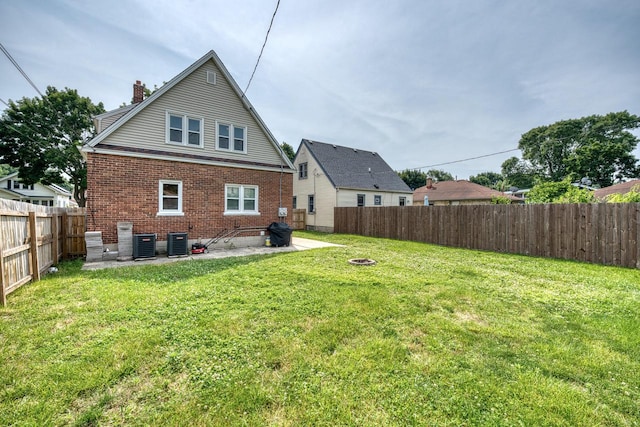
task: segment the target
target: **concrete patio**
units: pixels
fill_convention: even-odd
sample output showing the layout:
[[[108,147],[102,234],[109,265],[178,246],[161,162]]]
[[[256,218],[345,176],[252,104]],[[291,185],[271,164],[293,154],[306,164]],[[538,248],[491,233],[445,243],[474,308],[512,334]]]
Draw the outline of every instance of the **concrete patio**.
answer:
[[[174,257],[169,257],[165,254],[150,258],[126,261],[119,261],[111,260],[107,261],[89,262],[85,263],[82,268],[84,270],[98,270],[102,269],[124,267],[138,265],[154,265],[172,262],[195,260],[212,259],[253,255],[260,254],[270,254],[282,252],[289,252],[307,250],[329,247],[339,247],[344,246],[315,240],[296,237],[292,236],[290,246],[276,247],[245,247],[230,249],[215,249],[211,250],[207,253]]]

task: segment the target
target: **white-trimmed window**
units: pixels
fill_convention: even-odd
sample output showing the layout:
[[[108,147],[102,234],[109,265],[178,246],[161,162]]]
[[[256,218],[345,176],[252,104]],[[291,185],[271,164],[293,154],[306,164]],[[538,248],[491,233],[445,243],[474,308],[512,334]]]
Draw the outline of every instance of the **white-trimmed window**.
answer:
[[[308,163],[306,162],[298,164],[299,179],[307,179],[308,175]]]
[[[227,184],[225,187],[225,214],[236,215],[234,214],[247,215],[255,215],[259,214],[258,205],[258,186]]]
[[[159,180],[159,204],[158,215],[163,215],[167,216],[174,215],[183,215],[182,204],[182,181],[163,180]]]
[[[228,151],[243,153],[247,153],[247,127],[236,126],[231,124],[221,123],[217,123],[217,133],[216,148],[217,150]]]
[[[382,204],[382,196],[380,195],[374,195],[374,205],[377,206],[381,206]]]
[[[204,126],[203,119],[175,113],[167,112],[166,124],[167,122],[166,139],[166,143],[197,147],[203,147],[203,130]]]
[[[406,206],[406,197],[402,196],[400,196],[399,199],[399,206]]]
[[[357,206],[360,207],[364,207],[365,205],[365,194],[357,194]]]
[[[311,214],[315,213],[315,195],[308,195],[308,213]]]

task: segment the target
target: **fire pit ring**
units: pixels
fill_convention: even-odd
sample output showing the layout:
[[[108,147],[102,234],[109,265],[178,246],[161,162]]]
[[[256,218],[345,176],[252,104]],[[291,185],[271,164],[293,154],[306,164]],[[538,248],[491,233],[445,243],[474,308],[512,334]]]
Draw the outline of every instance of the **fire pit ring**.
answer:
[[[362,258],[359,258],[355,259],[350,259],[348,262],[353,265],[364,266],[368,266],[375,265],[377,261],[370,259]]]

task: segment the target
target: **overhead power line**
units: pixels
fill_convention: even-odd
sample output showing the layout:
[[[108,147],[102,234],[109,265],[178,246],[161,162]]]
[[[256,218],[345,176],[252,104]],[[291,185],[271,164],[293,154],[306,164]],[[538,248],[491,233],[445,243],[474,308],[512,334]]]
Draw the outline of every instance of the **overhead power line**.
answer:
[[[26,73],[20,66],[17,62],[11,55],[5,47],[0,42],[0,49],[7,57],[18,70],[27,81],[36,91],[43,99],[45,97],[42,93],[29,77]]]
[[[271,30],[275,17],[277,13],[280,2],[280,0],[278,0],[273,14],[271,20],[269,27],[266,34],[265,39],[255,65],[252,73],[248,83],[243,93],[243,97],[248,90],[256,71],[262,55],[268,39],[269,34]]]
[[[521,150],[517,148],[516,149],[512,149],[498,152],[469,158],[458,160],[447,162],[436,164],[415,168],[416,169],[422,169],[451,164],[463,162],[471,160],[474,160],[487,157],[493,156],[506,153]]]

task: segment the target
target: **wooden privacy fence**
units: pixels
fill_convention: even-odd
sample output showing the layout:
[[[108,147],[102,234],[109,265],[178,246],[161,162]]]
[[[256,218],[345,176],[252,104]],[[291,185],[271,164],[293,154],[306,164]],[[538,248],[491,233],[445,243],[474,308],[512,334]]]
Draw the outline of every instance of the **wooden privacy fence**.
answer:
[[[334,209],[334,232],[424,242],[447,246],[546,257],[568,259],[601,264],[640,268],[640,203],[599,203],[595,204],[551,204],[426,206],[362,208],[350,207],[339,207]]]
[[[86,253],[84,240],[85,222],[85,208],[68,209],[44,207],[0,199],[0,304],[5,307],[7,295],[30,281],[37,281],[47,269],[61,260],[81,256]]]
[[[292,223],[291,227],[295,230],[304,230],[306,227],[305,221],[306,217],[306,209],[293,209],[292,216]]]

